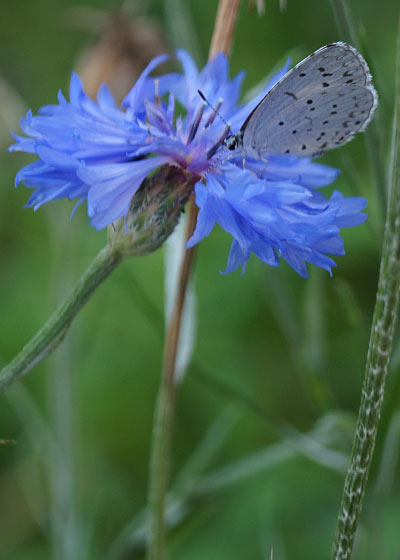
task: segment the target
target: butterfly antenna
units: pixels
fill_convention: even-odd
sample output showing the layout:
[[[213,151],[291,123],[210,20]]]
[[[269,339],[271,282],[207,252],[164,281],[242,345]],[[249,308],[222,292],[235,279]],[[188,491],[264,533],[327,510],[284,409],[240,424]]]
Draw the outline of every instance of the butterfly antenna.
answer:
[[[229,132],[230,132],[231,128],[231,126],[222,116],[219,111],[223,101],[222,98],[219,99],[216,107],[213,106],[206,98],[202,92],[198,89],[198,93],[203,100],[213,111],[213,113],[208,120],[205,126],[206,127],[210,126],[213,122],[217,114],[218,116],[226,126]]]
[[[223,145],[227,137],[231,135],[231,127],[230,123],[225,120],[219,112],[219,108],[221,107],[223,101],[221,97],[218,102],[216,108],[209,102],[201,91],[202,90],[197,90],[199,94],[202,99],[213,111],[213,112],[205,124],[205,129],[212,124],[217,114],[221,120],[225,124],[225,128],[214,146],[210,149],[208,151],[206,155],[207,159],[211,159],[222,145]]]

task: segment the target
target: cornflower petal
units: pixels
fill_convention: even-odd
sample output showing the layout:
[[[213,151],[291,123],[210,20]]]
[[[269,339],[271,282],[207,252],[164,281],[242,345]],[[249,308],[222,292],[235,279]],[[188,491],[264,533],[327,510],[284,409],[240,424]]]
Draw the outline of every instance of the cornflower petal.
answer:
[[[143,160],[139,162],[134,162],[92,166],[81,165],[77,172],[78,177],[85,183],[91,186],[88,192],[88,213],[91,218],[91,224],[100,229],[126,215],[129,208],[129,203],[144,179],[149,173],[163,164],[169,162],[169,158],[160,156]]]
[[[152,85],[148,83],[147,79],[150,73],[159,65],[164,62],[169,58],[168,55],[159,55],[151,61],[142,73],[133,87],[124,100],[122,106],[127,108],[127,114],[129,117],[134,116],[138,108],[143,102],[146,97],[152,98],[154,94],[151,90]]]

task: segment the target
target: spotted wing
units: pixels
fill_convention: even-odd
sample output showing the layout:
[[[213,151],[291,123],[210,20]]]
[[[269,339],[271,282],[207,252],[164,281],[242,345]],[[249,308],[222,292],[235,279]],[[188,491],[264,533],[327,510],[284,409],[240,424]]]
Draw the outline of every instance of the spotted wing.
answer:
[[[377,94],[371,82],[371,77],[367,64],[361,55],[350,45],[338,42],[322,47],[294,67],[273,87],[248,117],[242,127],[244,149],[248,154],[261,159],[269,154],[288,154],[299,156],[315,157],[321,155],[327,150],[340,146],[351,139],[356,132],[363,130],[371,118],[377,104]]]

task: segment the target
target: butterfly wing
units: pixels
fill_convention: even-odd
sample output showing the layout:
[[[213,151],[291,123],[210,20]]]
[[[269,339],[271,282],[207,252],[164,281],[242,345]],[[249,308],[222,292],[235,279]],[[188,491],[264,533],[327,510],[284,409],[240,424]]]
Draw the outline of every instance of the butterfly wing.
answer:
[[[327,150],[340,146],[351,139],[355,133],[362,130],[370,120],[377,105],[377,94],[371,82],[371,75],[364,59],[354,48],[347,44],[338,42],[322,47],[294,67],[271,89],[249,116],[242,127],[244,149],[249,156],[263,158],[271,154],[288,154],[297,156],[314,157],[321,155]]]

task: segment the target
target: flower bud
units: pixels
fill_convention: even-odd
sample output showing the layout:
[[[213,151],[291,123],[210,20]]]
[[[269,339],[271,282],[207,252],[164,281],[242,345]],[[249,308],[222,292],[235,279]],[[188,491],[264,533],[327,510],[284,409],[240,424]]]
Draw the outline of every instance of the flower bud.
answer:
[[[193,190],[195,184],[201,177],[175,166],[164,165],[150,177],[146,178],[139,189],[132,198],[128,214],[125,218],[121,218],[108,227],[108,234],[109,244],[113,250],[118,252],[124,257],[143,255],[149,254],[161,246],[174,230],[184,206]]]

